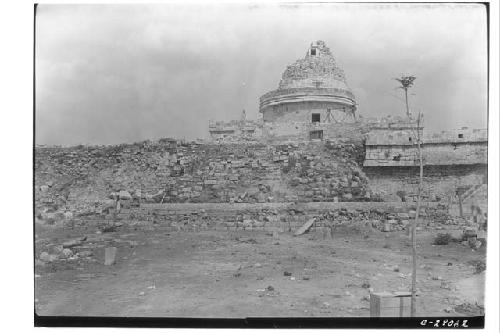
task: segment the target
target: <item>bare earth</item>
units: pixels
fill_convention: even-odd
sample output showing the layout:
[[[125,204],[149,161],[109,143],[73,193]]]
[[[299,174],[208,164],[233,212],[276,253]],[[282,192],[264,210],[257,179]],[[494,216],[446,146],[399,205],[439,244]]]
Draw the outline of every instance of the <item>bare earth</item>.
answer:
[[[75,237],[88,235],[82,249],[87,248],[93,252],[92,259],[58,261],[35,267],[35,308],[38,315],[166,317],[219,317],[230,318],[253,317],[332,317],[369,316],[369,287],[375,292],[409,290],[411,279],[410,241],[404,232],[383,233],[369,228],[337,228],[333,236],[313,233],[295,237],[286,233],[274,235],[265,232],[245,231],[228,232],[224,230],[191,232],[166,231],[159,227],[139,227],[123,226],[118,231],[96,234],[96,227],[64,229],[36,225],[36,256],[50,244],[58,244]],[[481,315],[484,291],[484,273],[476,275],[470,261],[486,259],[484,247],[476,251],[459,243],[440,246],[432,246],[433,233],[422,231],[418,235],[419,253],[418,283],[419,291],[417,316]],[[108,246],[116,246],[118,250],[116,265],[103,266],[104,249]]]

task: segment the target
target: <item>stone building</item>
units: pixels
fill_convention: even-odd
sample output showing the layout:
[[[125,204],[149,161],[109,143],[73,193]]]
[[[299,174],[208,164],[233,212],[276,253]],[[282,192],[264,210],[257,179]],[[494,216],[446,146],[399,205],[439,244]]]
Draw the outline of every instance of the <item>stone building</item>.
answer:
[[[250,141],[256,141],[262,138],[262,122],[257,120],[248,120],[245,118],[240,120],[233,120],[225,122],[223,121],[209,121],[209,131],[210,137],[213,142],[222,143]]]
[[[272,144],[279,144],[285,142],[308,142],[313,141],[336,142],[342,145],[355,145],[362,148],[364,157],[359,162],[370,181],[371,188],[382,196],[383,200],[390,201],[403,199],[410,201],[414,200],[417,192],[418,162],[416,139],[418,132],[421,136],[424,167],[426,193],[425,200],[455,202],[458,188],[469,190],[484,189],[487,175],[487,130],[465,128],[437,133],[427,132],[422,124],[417,128],[416,123],[402,117],[389,116],[378,119],[364,118],[356,114],[357,105],[355,97],[347,84],[344,72],[338,65],[330,50],[323,41],[312,42],[304,57],[287,66],[276,90],[268,92],[261,96],[259,108],[262,118],[258,121],[248,121],[245,114],[239,121],[210,123],[209,130],[212,141],[221,143],[228,142],[246,142],[250,141]]]
[[[330,50],[323,41],[312,42],[304,58],[299,59],[285,69],[277,89],[264,94],[260,99],[259,111],[262,115],[261,121],[245,121],[213,122],[208,125],[211,139],[216,142],[228,142],[252,140],[288,140],[301,141],[320,140],[332,138],[344,138],[354,136],[359,137],[361,123],[356,120],[356,102],[355,97],[347,84],[344,72],[338,65]]]
[[[280,137],[293,136],[299,139],[321,139],[329,137],[339,128],[338,124],[355,123],[356,119],[356,102],[353,94],[347,84],[344,72],[338,65],[330,50],[323,41],[318,41],[311,44],[304,58],[299,59],[285,69],[277,89],[269,92],[261,96],[259,110],[263,117],[264,127],[263,132],[266,137]]]
[[[427,132],[422,126],[419,130],[422,138],[422,151],[424,171],[424,199],[431,201],[440,201],[452,204],[458,201],[458,194],[464,200],[468,197],[472,198],[472,193],[467,194],[468,189],[476,193],[484,191],[487,181],[487,158],[488,138],[486,129],[470,129],[466,127],[437,133]],[[418,190],[419,161],[417,147],[415,143],[416,128],[413,124],[392,122],[373,127],[367,135],[365,143],[365,158],[363,164],[363,171],[369,176],[371,187],[378,192],[388,194],[384,199],[390,201],[395,199],[399,196],[411,200],[416,197]],[[460,194],[458,189],[466,189],[466,195]]]

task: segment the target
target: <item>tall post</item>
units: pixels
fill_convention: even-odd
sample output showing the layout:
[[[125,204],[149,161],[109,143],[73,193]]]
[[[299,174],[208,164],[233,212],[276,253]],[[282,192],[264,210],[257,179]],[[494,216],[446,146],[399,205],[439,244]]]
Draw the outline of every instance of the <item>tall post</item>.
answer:
[[[410,120],[409,104],[408,103],[408,86],[406,86],[404,87],[405,95],[405,100],[407,115],[407,116]]]
[[[423,162],[421,144],[421,132],[420,134],[421,113],[418,113],[416,134],[412,125],[412,123],[408,100],[408,89],[412,86],[416,76],[403,76],[399,78],[394,79],[402,85],[397,88],[403,89],[405,93],[405,98],[406,114],[413,133],[413,135],[416,140],[419,164],[419,173],[418,194],[415,218],[411,226],[412,257],[412,273],[411,296],[411,317],[416,317],[416,282],[417,260],[417,249],[416,234],[417,224],[419,219],[422,194],[423,170]]]
[[[419,112],[417,122],[417,144],[419,163],[419,177],[418,190],[417,205],[415,217],[412,227],[412,286],[411,291],[412,295],[411,300],[411,316],[414,317],[416,316],[416,283],[417,261],[417,247],[416,236],[417,224],[419,220],[420,213],[422,192],[423,172],[423,162],[421,144],[420,124],[421,120],[421,114]]]

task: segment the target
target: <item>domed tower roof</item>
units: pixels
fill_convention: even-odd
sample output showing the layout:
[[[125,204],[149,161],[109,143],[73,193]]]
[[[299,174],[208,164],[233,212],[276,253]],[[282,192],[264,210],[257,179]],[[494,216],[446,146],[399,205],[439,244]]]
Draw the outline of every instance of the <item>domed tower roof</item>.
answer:
[[[346,83],[344,71],[338,67],[337,63],[330,50],[323,41],[319,41],[313,42],[307,52],[305,57],[288,66],[284,72],[281,80],[279,84],[279,89],[306,87],[342,88],[350,91]]]
[[[292,64],[287,66],[279,83],[278,89],[269,92],[263,95],[260,99],[260,112],[267,108],[281,104],[309,101],[318,101],[335,103],[354,109],[356,104],[354,95],[346,82],[344,71],[338,65],[330,50],[323,41],[319,40],[310,44],[310,46],[304,58],[299,59]]]

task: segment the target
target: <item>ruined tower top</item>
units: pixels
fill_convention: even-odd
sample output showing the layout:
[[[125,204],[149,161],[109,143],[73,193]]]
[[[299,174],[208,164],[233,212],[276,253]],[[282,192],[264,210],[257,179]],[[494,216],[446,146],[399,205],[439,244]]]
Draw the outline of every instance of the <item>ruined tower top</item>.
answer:
[[[323,41],[319,40],[315,42],[312,42],[304,58],[299,59],[285,69],[279,84],[279,89],[298,88],[308,87],[315,88],[338,88],[350,91],[346,83],[345,75],[342,69],[338,65],[330,50]]]
[[[304,58],[299,59],[292,64],[287,66],[280,81],[277,89],[268,92],[261,96],[259,111],[264,114],[264,122],[283,118],[280,113],[289,113],[293,109],[297,117],[307,118],[306,114],[312,113],[312,108],[320,107],[326,114],[328,110],[339,110],[348,116],[349,120],[354,120],[354,114],[356,107],[355,97],[347,84],[343,70],[339,67],[332,53],[323,41],[319,40],[311,43]]]

